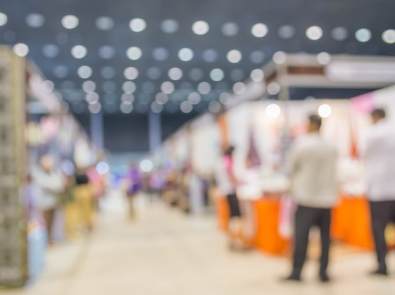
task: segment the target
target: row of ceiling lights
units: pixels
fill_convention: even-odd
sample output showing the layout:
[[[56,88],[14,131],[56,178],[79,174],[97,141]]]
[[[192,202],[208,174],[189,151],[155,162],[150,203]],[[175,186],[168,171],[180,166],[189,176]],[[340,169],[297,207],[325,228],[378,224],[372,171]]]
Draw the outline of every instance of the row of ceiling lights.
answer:
[[[209,75],[212,81],[217,82],[222,81],[225,77],[225,73],[221,68],[216,68],[211,70]],[[90,67],[85,65],[78,68],[77,73],[81,79],[87,79],[91,77],[93,73],[93,69]],[[128,80],[136,80],[139,76],[139,70],[133,67],[129,67],[124,70],[124,77]],[[176,81],[180,80],[183,76],[183,71],[179,68],[174,67],[168,70],[168,76],[171,80]],[[105,79],[111,79],[115,77],[116,73],[115,69],[111,67],[107,66],[102,68],[100,72],[102,77]],[[264,77],[264,72],[260,69],[255,69],[251,72],[250,76],[252,80],[257,82],[262,81]],[[235,69],[230,72],[230,78],[235,81],[239,81],[244,79],[244,72],[240,69]],[[200,80],[201,76],[199,71],[198,77],[196,77],[195,69],[190,70],[190,77],[194,80]],[[274,56],[275,61],[279,63],[283,60],[281,54],[286,55],[283,53],[276,53]]]
[[[26,23],[33,28],[38,28],[44,25],[45,19],[43,15],[36,13],[32,13],[26,16]],[[114,27],[114,21],[111,17],[103,16],[96,19],[96,27],[101,30],[105,31],[110,30]],[[162,22],[161,27],[164,33],[174,33],[179,30],[179,25],[177,21],[172,19],[167,19]],[[75,29],[79,24],[79,18],[73,15],[67,15],[62,18],[61,22],[64,28],[69,29]],[[252,35],[260,39],[268,34],[268,27],[262,23],[258,23],[252,26],[251,31]],[[139,18],[135,18],[130,21],[129,26],[133,32],[141,32],[145,30],[147,26],[146,20]],[[233,36],[237,35],[239,31],[239,27],[236,23],[228,22],[223,25],[221,30],[224,35],[229,36]],[[192,26],[192,31],[198,35],[205,35],[209,30],[209,24],[204,21],[196,21]],[[312,40],[319,40],[323,35],[323,30],[318,26],[312,26],[307,29],[306,32],[307,37]],[[278,34],[285,39],[292,38],[295,34],[295,28],[290,25],[283,25],[278,30]],[[361,42],[366,42],[370,40],[372,35],[370,30],[363,28],[358,30],[355,34],[356,39]],[[333,38],[340,41],[346,39],[348,36],[348,32],[346,28],[342,27],[338,27],[332,30],[332,34]],[[395,30],[391,29],[385,31],[382,35],[384,41],[391,44],[395,43]],[[6,14],[0,12],[0,27],[6,24],[8,19]]]

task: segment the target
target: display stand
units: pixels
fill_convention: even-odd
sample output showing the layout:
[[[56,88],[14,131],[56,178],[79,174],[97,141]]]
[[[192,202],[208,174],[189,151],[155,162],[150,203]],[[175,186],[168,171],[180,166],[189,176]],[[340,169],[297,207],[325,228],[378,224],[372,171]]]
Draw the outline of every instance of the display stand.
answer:
[[[0,47],[0,140],[1,144],[0,155],[0,264],[0,286],[22,286],[28,278],[26,232],[25,220],[23,217],[23,211],[22,198],[21,194],[26,180],[26,148],[24,140],[26,90],[25,67],[25,63],[24,59],[17,57],[8,47]]]

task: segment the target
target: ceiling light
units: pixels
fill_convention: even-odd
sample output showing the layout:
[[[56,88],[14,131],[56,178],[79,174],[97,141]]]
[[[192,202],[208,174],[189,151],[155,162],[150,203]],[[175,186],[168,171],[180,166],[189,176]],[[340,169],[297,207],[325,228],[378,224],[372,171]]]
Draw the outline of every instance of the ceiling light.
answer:
[[[241,61],[242,57],[242,55],[240,51],[238,50],[232,50],[228,52],[227,57],[228,61],[232,63],[237,63]]]
[[[194,54],[192,50],[188,48],[185,48],[181,49],[178,53],[178,57],[179,57],[181,61],[189,61],[193,58]]]
[[[259,24],[255,24],[252,28],[251,31],[254,37],[261,38],[267,35],[268,31],[268,27],[265,24],[261,23],[257,23]]]
[[[178,68],[172,68],[168,71],[168,75],[171,80],[180,80],[182,78],[183,74],[182,70]]]
[[[183,113],[190,113],[193,109],[193,105],[188,101],[184,101],[180,104],[180,108]]]
[[[140,18],[135,18],[137,19],[132,19],[129,24],[130,29],[135,32],[140,32],[144,31],[146,27],[146,21]]]
[[[289,25],[282,25],[278,30],[278,34],[281,38],[286,39],[288,39],[292,38],[295,34],[295,28],[293,26]]]
[[[92,93],[87,93],[85,97],[86,101],[90,104],[93,104],[98,102],[99,100],[99,95],[95,92],[90,92]]]
[[[274,82],[273,82],[269,84],[267,89],[269,94],[272,95],[277,95],[280,91],[280,87],[278,83]]]
[[[104,67],[103,67],[100,72],[102,77],[105,79],[110,79],[114,78],[116,74],[116,70],[112,67],[108,66]]]
[[[167,59],[168,59],[169,54],[167,49],[160,47],[154,49],[152,54],[154,59],[158,61],[163,61]]]
[[[29,48],[26,44],[20,43],[13,45],[13,50],[15,54],[21,57],[22,57],[26,56],[29,52]]]
[[[161,28],[164,33],[170,34],[174,33],[179,30],[179,25],[177,21],[172,19],[166,19],[168,20],[164,20],[161,24]]]
[[[80,78],[85,79],[89,78],[89,76],[90,78],[93,72],[91,67],[87,66],[82,66],[80,67],[79,67],[77,72]]]
[[[67,15],[62,18],[61,22],[64,28],[69,29],[73,29],[77,27],[79,23],[79,19],[76,16],[72,15]]]
[[[233,90],[236,94],[241,95],[245,93],[246,89],[246,87],[244,83],[240,82],[236,83],[235,83],[233,87]]]
[[[318,26],[311,26],[313,27],[309,27],[306,32],[306,36],[311,40],[318,40],[322,37],[323,33],[322,29]]]
[[[114,57],[115,55],[115,49],[112,47],[107,45],[105,46],[100,47],[98,51],[98,55],[103,59],[110,59]]]
[[[61,79],[67,77],[69,73],[69,71],[67,67],[63,65],[59,65],[54,68],[53,72],[56,77]]]
[[[226,36],[233,36],[237,35],[239,31],[239,27],[236,23],[230,22],[223,24],[221,31]]]
[[[104,175],[108,173],[109,172],[109,168],[108,164],[104,162],[101,162],[96,165],[96,170],[100,175]]]
[[[140,48],[136,47],[130,47],[129,49],[128,47],[127,54],[128,58],[132,60],[137,60],[141,58],[142,54],[142,52]]]
[[[201,98],[200,94],[196,92],[193,92],[188,95],[188,101],[193,104],[199,104],[201,102]]]
[[[224,76],[224,74],[223,70],[216,68],[218,69],[213,69],[210,73],[210,77],[212,80],[217,82],[223,80]]]
[[[128,104],[132,104],[135,100],[135,98],[133,94],[128,93],[124,93],[121,97],[122,102]]]
[[[134,93],[136,91],[136,87],[135,83],[131,82],[132,81],[128,81],[124,83],[122,88],[125,93]]]
[[[202,55],[203,60],[207,62],[215,62],[218,58],[218,54],[216,50],[212,49],[208,49],[204,51]]]
[[[262,51],[258,50],[254,51],[250,54],[250,61],[255,64],[259,64],[263,63],[265,59],[265,55]]]
[[[155,101],[151,103],[151,111],[154,113],[158,113],[162,112],[164,107],[162,106],[164,105],[159,103]]]
[[[276,52],[273,56],[273,61],[277,64],[283,64],[286,60],[286,54],[284,52],[280,51],[278,52]]]
[[[368,42],[371,38],[371,31],[365,28],[361,29],[359,29],[355,34],[356,39],[360,42]]]
[[[195,68],[193,69],[191,69],[190,73],[189,71],[189,75],[191,79],[191,80],[196,81],[198,81],[202,79],[203,77],[203,71],[201,69]]]
[[[389,44],[394,44],[395,42],[395,30],[391,29],[390,30],[386,30],[383,34],[382,37],[384,41],[385,42]]]
[[[90,112],[95,114],[100,112],[102,107],[101,106],[101,105],[98,101],[97,103],[89,104],[89,106],[88,107]]]
[[[129,67],[124,70],[124,75],[127,80],[135,80],[137,77],[138,79],[139,73],[138,69],[137,69],[133,67]]]
[[[103,16],[96,19],[96,26],[99,30],[106,31],[107,31],[113,28],[114,26],[114,22],[112,18],[105,16]]]
[[[253,81],[258,82],[262,81],[264,77],[264,72],[260,69],[254,69],[251,73],[251,75],[250,76]]]
[[[158,104],[162,104],[162,105],[167,103],[169,99],[167,95],[166,94],[161,92],[162,93],[158,93],[155,98],[155,99]]]
[[[206,34],[209,30],[209,26],[207,22],[203,21],[198,21],[194,23],[192,27],[193,32],[198,35],[202,35]]]
[[[200,83],[199,83],[198,87],[198,91],[202,94],[208,94],[211,90],[211,85],[207,82],[202,82]]]
[[[91,93],[95,91],[96,87],[96,84],[92,81],[85,81],[82,85],[82,87],[83,91],[87,93]]]
[[[147,73],[146,73],[148,78],[153,79],[151,80],[156,80],[160,78],[161,74],[161,70],[159,68],[155,67],[150,67],[152,68],[148,68]]]
[[[327,52],[323,52],[317,55],[317,60],[320,64],[325,65],[329,64],[331,60],[331,58],[330,54],[326,53]]]
[[[59,47],[57,45],[51,44],[47,44],[43,46],[42,51],[43,55],[48,58],[55,58],[59,53]]]
[[[221,107],[222,108],[220,103],[216,101],[212,101],[211,103],[210,101],[209,107],[209,111],[213,113],[219,113],[221,111]]]
[[[331,107],[327,104],[323,104],[319,107],[318,111],[318,115],[319,113],[320,117],[325,118],[329,117],[331,115],[332,111]]]
[[[1,12],[0,13],[0,26],[3,26],[7,23],[8,19],[7,15]]]
[[[72,48],[71,52],[74,58],[79,59],[81,59],[85,57],[87,53],[87,48],[81,45],[77,45]]]
[[[32,14],[28,14],[26,18],[26,22],[29,27],[35,28],[39,28],[43,26],[45,22],[45,19],[43,15],[36,13],[30,13]]]
[[[133,110],[133,106],[132,104],[128,104],[122,103],[120,106],[120,108],[121,112],[127,114],[132,112]]]
[[[170,94],[174,92],[174,84],[171,82],[167,81],[163,83],[162,82],[161,88],[162,92],[166,94]]]
[[[281,113],[281,108],[276,104],[271,104],[267,106],[265,111],[267,115],[271,118],[277,118]]]
[[[348,30],[346,28],[342,27],[337,27],[332,30],[331,34],[334,39],[338,41],[342,41],[346,39],[347,39],[348,35]]]

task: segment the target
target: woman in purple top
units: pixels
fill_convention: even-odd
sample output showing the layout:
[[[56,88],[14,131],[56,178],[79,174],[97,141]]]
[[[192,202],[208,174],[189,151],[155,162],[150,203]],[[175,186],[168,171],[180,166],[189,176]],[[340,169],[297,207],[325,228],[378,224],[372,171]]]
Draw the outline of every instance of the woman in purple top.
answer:
[[[129,170],[127,174],[127,181],[128,185],[127,190],[127,195],[129,206],[129,214],[131,219],[134,219],[135,217],[134,201],[134,197],[141,191],[143,178],[141,173],[135,163],[132,163]]]

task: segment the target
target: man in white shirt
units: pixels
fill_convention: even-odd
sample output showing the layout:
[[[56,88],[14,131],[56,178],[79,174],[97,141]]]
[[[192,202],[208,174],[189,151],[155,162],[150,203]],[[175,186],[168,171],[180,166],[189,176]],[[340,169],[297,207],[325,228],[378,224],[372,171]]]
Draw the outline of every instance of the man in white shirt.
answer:
[[[370,206],[372,227],[376,248],[378,263],[378,269],[371,274],[387,275],[386,257],[387,251],[387,245],[385,239],[385,229],[388,223],[395,222],[395,129],[387,119],[385,110],[381,109],[376,109],[371,113],[372,119],[374,124],[367,137],[365,146],[362,153],[366,166],[367,195],[370,201]]]
[[[319,227],[321,234],[321,243],[322,249],[319,277],[322,282],[328,282],[327,268],[329,261],[330,237],[331,209],[337,203],[338,197],[338,187],[335,175],[335,165],[337,154],[335,147],[323,139],[320,135],[320,131],[322,120],[319,116],[315,115],[309,116],[308,133],[295,141],[291,148],[289,160],[289,171],[291,178],[292,190],[292,194],[299,206],[295,216],[295,227],[294,248],[293,269],[291,275],[284,280],[291,281],[300,281],[302,270],[306,257],[310,229],[314,226]]]

